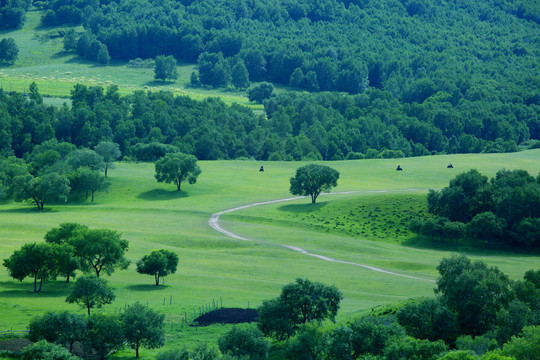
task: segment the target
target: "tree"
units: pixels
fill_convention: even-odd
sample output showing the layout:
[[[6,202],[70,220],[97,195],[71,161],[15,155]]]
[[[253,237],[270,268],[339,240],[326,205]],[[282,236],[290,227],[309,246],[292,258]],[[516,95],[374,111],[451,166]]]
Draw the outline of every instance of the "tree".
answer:
[[[84,148],[82,149],[78,149],[73,151],[67,156],[66,160],[69,165],[75,170],[76,170],[82,167],[86,167],[92,170],[97,170],[99,171],[104,169],[105,165],[103,157],[93,150]]]
[[[335,286],[327,286],[323,284],[299,278],[296,282],[284,286],[280,296],[276,299],[265,301],[259,309],[259,319],[258,328],[267,336],[272,336],[278,339],[284,339],[289,337],[295,333],[299,326],[311,321],[321,321],[325,319],[329,319],[334,320],[337,313],[342,296],[341,292]]]
[[[296,175],[290,179],[290,193],[294,195],[306,196],[310,196],[313,204],[315,201],[322,191],[328,191],[333,187],[337,186],[337,181],[339,178],[339,172],[325,165],[310,164],[301,167],[296,170]]]
[[[232,84],[237,88],[244,89],[250,86],[249,78],[249,75],[246,67],[243,61],[240,61],[232,68],[231,75]]]
[[[488,211],[475,215],[473,219],[468,223],[467,228],[468,235],[474,238],[483,239],[488,241],[488,248],[491,249],[492,240],[496,239],[497,240],[501,239],[503,235],[503,231],[506,227],[506,220],[499,218],[493,213]]]
[[[42,210],[46,203],[60,201],[67,201],[67,196],[70,190],[69,181],[66,176],[54,172],[37,177],[35,177],[29,174],[16,176],[13,180],[13,189],[15,201],[26,201],[28,200],[34,202],[38,209],[38,210]]]
[[[29,329],[29,340],[36,342],[42,340],[44,340],[62,345],[67,343],[69,346],[69,350],[71,353],[74,342],[83,340],[86,332],[86,321],[80,316],[76,314],[72,314],[66,311],[60,313],[49,311],[43,315],[36,317],[30,322]]]
[[[137,272],[141,274],[154,275],[155,279],[155,285],[158,286],[159,284],[160,277],[175,273],[178,265],[178,255],[171,251],[163,249],[158,250],[154,250],[149,254],[144,256],[137,263]]]
[[[34,101],[37,104],[41,104],[43,103],[43,99],[40,93],[39,92],[37,84],[34,82],[32,82],[29,86],[29,95],[30,99]]]
[[[96,191],[107,191],[110,186],[110,182],[106,179],[104,175],[97,171],[91,169],[87,167],[82,167],[77,170],[77,173],[82,189],[86,191],[86,198],[88,198],[88,192],[92,193],[91,194],[91,202],[95,201],[94,200],[94,195]]]
[[[540,326],[526,326],[519,337],[513,336],[510,341],[503,345],[503,354],[514,358],[517,360],[540,360],[540,346],[538,345],[540,342]]]
[[[123,323],[117,315],[112,315],[94,314],[88,317],[87,329],[84,346],[94,350],[101,359],[104,360],[112,350],[117,350],[123,347],[125,340],[125,332],[123,328]]]
[[[88,229],[86,230],[78,231],[76,235],[70,242],[75,249],[75,254],[80,260],[82,270],[86,272],[94,271],[98,278],[101,272],[105,271],[109,276],[116,268],[125,269],[129,266],[129,262],[124,256],[129,246],[128,240],[121,239],[120,234],[115,231],[106,229]]]
[[[12,38],[3,38],[0,42],[0,62],[4,62],[10,64],[12,64],[18,59],[19,49],[14,39]]]
[[[296,336],[288,341],[287,354],[289,359],[298,360],[318,359],[322,358],[322,354],[324,353],[326,342],[324,331],[318,323],[314,322],[312,323],[307,323],[301,326]]]
[[[124,335],[127,341],[136,352],[136,358],[139,358],[139,347],[143,346],[151,349],[163,346],[165,337],[163,326],[164,315],[157,313],[151,309],[137,302],[127,308],[120,316],[124,329]]]
[[[496,315],[499,310],[508,306],[511,296],[510,279],[496,267],[488,267],[483,261],[471,261],[463,255],[459,256],[455,255],[448,258],[443,258],[437,268],[440,274],[435,292],[441,296],[441,300],[452,310],[456,312],[461,335],[480,335],[484,333],[495,324]]]
[[[105,44],[101,44],[99,48],[99,50],[97,54],[97,58],[96,58],[99,63],[103,65],[108,65],[110,61],[111,57],[110,57],[108,49],[106,45]]]
[[[76,50],[78,37],[77,33],[74,29],[70,29],[67,33],[65,33],[63,41],[64,50],[69,51],[74,51]]]
[[[155,177],[158,182],[173,183],[177,186],[177,191],[181,191],[181,183],[186,180],[191,184],[196,183],[197,179],[201,172],[201,170],[197,164],[197,158],[194,156],[181,153],[169,153],[155,163]]]
[[[105,177],[107,177],[107,173],[109,168],[113,168],[114,164],[112,163],[121,156],[120,148],[119,150],[119,145],[113,142],[109,141],[102,141],[94,148],[95,152],[99,154],[103,159],[105,166],[104,170],[105,172]]]
[[[80,358],[71,354],[67,349],[62,346],[50,343],[44,340],[38,342],[28,346],[23,349],[21,353],[21,360],[80,360]]]
[[[78,279],[77,280],[70,294],[66,299],[66,302],[71,303],[76,303],[83,308],[87,308],[88,315],[90,315],[90,310],[95,307],[100,308],[106,304],[111,304],[115,298],[115,296],[107,281],[99,278],[93,275],[88,276],[83,276]]]
[[[53,253],[53,245],[44,243],[30,243],[22,246],[20,250],[15,250],[13,254],[8,258],[4,260],[3,265],[8,269],[9,275],[13,278],[22,282],[23,279],[27,277],[34,277],[34,292],[41,292],[43,281],[54,277],[55,271]],[[39,289],[37,286],[37,281],[40,280]]]
[[[254,101],[262,104],[263,101],[270,98],[272,96],[274,89],[273,85],[269,83],[265,82],[264,82],[260,84],[249,89],[248,88],[247,94],[250,101]]]
[[[244,358],[247,360],[253,360],[266,359],[268,352],[268,343],[263,334],[258,328],[250,326],[245,328],[243,327],[236,326],[223,335],[218,340],[219,348],[221,352],[238,358]]]
[[[178,78],[178,73],[176,67],[176,61],[173,56],[166,56],[160,55],[155,58],[154,78],[157,80],[165,80],[169,79],[174,80]]]
[[[54,262],[54,268],[57,275],[66,276],[66,283],[70,283],[70,278],[75,276],[75,271],[79,269],[79,262],[74,253],[74,248],[70,245],[66,243],[62,243],[52,247],[52,258]]]

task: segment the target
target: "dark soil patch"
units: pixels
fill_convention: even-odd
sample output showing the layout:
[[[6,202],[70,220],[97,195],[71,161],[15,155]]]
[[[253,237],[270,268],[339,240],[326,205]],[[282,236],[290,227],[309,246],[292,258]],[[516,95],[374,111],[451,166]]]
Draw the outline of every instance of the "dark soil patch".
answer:
[[[257,310],[253,309],[229,308],[224,308],[222,309],[215,310],[202,315],[194,320],[194,323],[200,326],[208,326],[214,324],[234,324],[255,322],[258,318],[258,314]]]
[[[20,353],[24,347],[25,347],[32,344],[32,342],[26,338],[14,338],[12,339],[0,340],[0,351],[8,351],[8,353]]]

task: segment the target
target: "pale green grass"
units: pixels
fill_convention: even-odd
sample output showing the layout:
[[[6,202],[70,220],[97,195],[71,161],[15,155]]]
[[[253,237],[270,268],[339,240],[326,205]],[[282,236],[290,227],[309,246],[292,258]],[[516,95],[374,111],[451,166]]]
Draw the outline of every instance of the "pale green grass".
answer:
[[[0,205],[0,259],[6,258],[24,243],[41,241],[49,229],[67,221],[78,222],[93,228],[106,228],[119,231],[131,243],[127,256],[133,263],[153,249],[164,248],[176,251],[181,259],[177,273],[165,279],[165,287],[153,287],[153,277],[136,274],[134,263],[127,271],[117,271],[109,279],[118,297],[113,304],[96,311],[113,312],[134,301],[140,301],[166,314],[167,348],[193,344],[199,341],[214,341],[228,326],[217,326],[204,329],[180,329],[180,321],[185,311],[192,317],[194,309],[221,298],[224,306],[253,307],[260,305],[263,300],[277,296],[282,286],[300,277],[335,285],[343,291],[344,297],[338,319],[344,321],[351,316],[377,306],[418,296],[433,296],[433,283],[383,274],[348,265],[329,263],[282,248],[280,244],[299,246],[315,253],[433,280],[437,275],[435,268],[440,259],[451,252],[438,250],[409,248],[400,245],[317,231],[309,227],[290,227],[287,223],[264,221],[242,222],[242,217],[263,217],[281,212],[283,204],[269,205],[223,216],[222,224],[228,229],[255,240],[251,242],[231,239],[210,229],[207,224],[211,214],[228,208],[262,201],[289,197],[289,179],[303,163],[283,162],[264,162],[265,173],[258,173],[260,162],[250,161],[199,162],[203,172],[195,185],[184,184],[182,193],[176,192],[174,186],[156,183],[153,177],[153,164],[120,163],[109,173],[113,185],[108,194],[98,193],[94,204],[84,201],[68,204],[49,205],[44,212],[35,211],[32,205],[8,202]],[[512,154],[462,155],[399,159],[403,172],[395,172],[396,160],[367,160],[332,162],[326,163],[339,170],[342,176],[335,191],[420,189],[412,193],[423,194],[430,188],[442,188],[458,173],[473,167],[492,177],[500,168],[523,168],[536,175],[540,170],[540,149]],[[6,269],[0,266],[0,329],[25,329],[31,317],[52,309],[85,312],[63,301],[71,288],[60,280],[44,283],[42,293],[33,294],[30,278],[20,283],[8,277]],[[520,278],[526,270],[538,267],[539,256],[482,252],[473,255],[499,267],[513,278]],[[321,205],[331,206],[334,202],[359,200],[370,195],[354,194],[320,197]],[[308,200],[302,199],[286,205],[303,208]],[[150,358],[159,351],[142,350],[142,358]],[[130,349],[117,356],[128,359],[134,355]],[[393,197],[393,192],[380,193],[381,201]],[[450,160],[455,166],[454,170],[445,169]]]
[[[170,91],[177,95],[186,95],[199,100],[209,97],[219,97],[227,103],[238,103],[256,109],[262,109],[262,105],[250,103],[246,96],[244,91],[221,89],[192,88],[189,84],[191,74],[195,66],[191,64],[180,64],[177,68],[180,77],[174,82],[167,82],[155,81],[153,69],[136,69],[126,67],[127,62],[113,61],[109,66],[103,66],[83,59],[72,53],[66,53],[63,49],[63,37],[48,38],[47,34],[55,33],[59,29],[66,30],[70,27],[43,28],[39,26],[40,22],[41,11],[33,11],[27,12],[27,20],[23,28],[15,31],[0,31],[0,38],[7,37],[14,38],[19,48],[19,58],[14,66],[0,67],[0,88],[9,91],[26,92],[31,82],[36,82],[41,93],[53,97],[67,98],[75,84],[80,83],[90,86],[99,86],[106,87],[113,84],[118,85],[121,95],[129,94],[137,90],[159,91],[163,90]],[[83,31],[79,26],[78,31]]]

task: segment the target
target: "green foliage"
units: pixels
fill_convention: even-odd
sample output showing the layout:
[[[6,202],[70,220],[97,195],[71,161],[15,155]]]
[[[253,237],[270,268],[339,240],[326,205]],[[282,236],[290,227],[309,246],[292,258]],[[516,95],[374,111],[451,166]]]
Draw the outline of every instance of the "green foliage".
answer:
[[[41,316],[36,317],[30,322],[29,329],[29,339],[35,342],[43,340],[61,345],[68,344],[70,353],[72,351],[73,345],[76,341],[83,341],[86,333],[86,321],[80,316],[76,314],[71,314],[66,311],[62,312],[54,312],[50,311]]]
[[[95,272],[96,277],[99,277],[102,271],[110,275],[116,268],[125,269],[129,266],[129,262],[124,256],[129,246],[128,241],[120,237],[120,234],[115,231],[106,229],[81,229],[76,232],[76,236],[70,240],[70,244],[75,248],[75,255],[80,261],[81,269],[86,272]]]
[[[437,268],[440,274],[435,292],[441,296],[441,300],[453,311],[457,313],[460,334],[473,335],[481,335],[491,328],[495,323],[497,312],[501,309],[507,307],[512,295],[508,277],[495,267],[489,267],[482,261],[471,261],[463,255],[459,256],[455,255],[442,259]]]
[[[19,49],[14,39],[12,38],[3,38],[0,42],[0,62],[4,62],[8,64],[13,64],[18,59],[19,53]]]
[[[53,245],[44,243],[29,243],[22,246],[20,250],[15,250],[11,256],[4,260],[3,264],[7,269],[11,277],[20,281],[27,277],[33,277],[34,283],[34,292],[41,292],[43,281],[54,278],[55,274],[55,267],[53,255]],[[37,287],[37,281],[40,280],[39,287]]]
[[[219,348],[222,353],[228,355],[241,358],[246,358],[246,360],[255,360],[266,359],[268,352],[269,345],[262,332],[258,328],[250,326],[246,327],[235,326],[233,328],[218,339]]]
[[[353,332],[350,328],[342,325],[335,329],[329,334],[326,355],[327,359],[344,360],[353,360],[353,345],[352,347]]]
[[[269,83],[264,82],[249,89],[248,88],[247,94],[250,101],[253,101],[262,104],[264,100],[268,99],[272,96],[274,89],[273,85]]]
[[[197,179],[201,172],[200,168],[197,164],[197,159],[195,156],[181,153],[171,153],[166,155],[155,163],[155,177],[158,182],[173,183],[177,186],[177,191],[181,191],[181,183],[187,180],[191,184],[196,183]]]
[[[399,339],[392,339],[386,347],[384,351],[385,359],[390,360],[410,359],[413,360],[426,360],[437,359],[439,355],[448,350],[448,346],[444,342],[440,340],[433,342],[426,340],[419,340],[409,336]]]
[[[160,278],[176,272],[178,264],[178,255],[170,250],[161,249],[152,251],[137,262],[137,272],[142,274],[153,275],[155,279],[155,286],[159,285]]]
[[[311,164],[310,165],[306,165],[297,169],[295,176],[290,178],[290,193],[294,195],[310,196],[312,203],[315,203],[318,196],[324,191],[328,191],[333,187],[337,186],[337,181],[339,178],[339,172],[325,165]]]
[[[295,283],[291,283],[283,287],[281,294],[278,298],[263,302],[259,309],[259,317],[258,328],[267,336],[271,336],[277,339],[284,339],[288,338],[296,332],[300,325],[313,321],[321,321],[325,319],[335,320],[342,296],[341,292],[335,286],[327,286],[317,282],[312,282],[306,279],[299,279]]]
[[[326,340],[324,331],[318,323],[314,322],[304,324],[300,327],[296,335],[288,341],[287,350],[287,357],[293,360],[315,360],[322,359],[326,345]]]
[[[166,56],[160,55],[155,58],[154,78],[157,80],[174,80],[178,78],[178,73],[176,67],[176,61],[173,56]]]
[[[107,177],[108,169],[113,168],[114,164],[112,163],[121,156],[120,148],[119,150],[119,145],[113,142],[109,141],[101,141],[94,149],[96,153],[102,157],[105,164],[104,170],[105,172],[105,177]]]
[[[166,315],[159,314],[151,309],[137,302],[136,303],[126,308],[120,316],[121,321],[123,322],[125,338],[127,341],[136,352],[136,358],[139,358],[139,348],[143,346],[150,349],[162,347],[165,340],[165,335],[163,325],[163,321]]]
[[[460,350],[472,352],[477,355],[482,355],[490,351],[497,349],[498,345],[496,340],[485,335],[473,337],[469,335],[463,335],[458,337],[456,341],[456,348]]]
[[[353,350],[353,354],[356,356],[360,356],[365,354],[382,355],[386,345],[391,339],[397,339],[405,337],[405,329],[397,323],[391,318],[380,317],[378,318],[366,316],[352,322],[350,326],[353,332],[352,342]]]
[[[88,276],[83,276],[78,278],[70,294],[66,299],[66,302],[79,304],[82,308],[86,308],[89,316],[90,314],[90,310],[95,307],[100,308],[104,305],[110,304],[114,301],[115,297],[111,287],[109,286],[107,281],[99,278],[93,275]]]
[[[409,335],[421,339],[427,339],[431,341],[442,340],[449,344],[456,339],[457,331],[457,326],[455,314],[437,299],[426,299],[418,303],[411,303],[406,305],[399,310],[396,315],[398,321],[406,330]]]
[[[15,200],[20,202],[25,201],[31,201],[37,206],[38,210],[43,210],[46,203],[62,201],[67,201],[67,196],[70,190],[69,181],[66,176],[53,172],[37,177],[35,177],[29,174],[16,176],[13,180],[12,186]]]
[[[518,360],[540,360],[540,326],[528,326],[523,329],[522,334],[518,337],[512,337],[510,341],[503,345],[503,355],[511,356]]]
[[[71,354],[67,349],[62,346],[49,343],[43,340],[31,345],[25,347],[21,353],[21,359],[24,360],[80,360],[80,358]]]
[[[123,324],[117,315],[92,314],[94,315],[88,317],[87,328],[87,332],[85,337],[84,346],[95,351],[101,360],[104,360],[110,352],[110,351],[120,349],[123,347],[125,341]]]

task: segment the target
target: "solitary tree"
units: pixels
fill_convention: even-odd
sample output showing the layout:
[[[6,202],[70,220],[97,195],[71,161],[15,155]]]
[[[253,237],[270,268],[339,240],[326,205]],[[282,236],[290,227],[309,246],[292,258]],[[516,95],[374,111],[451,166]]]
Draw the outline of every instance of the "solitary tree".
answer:
[[[197,164],[197,159],[195,156],[182,153],[169,153],[155,163],[155,177],[158,182],[173,183],[177,186],[177,191],[181,191],[181,183],[186,180],[191,184],[196,183],[197,179],[201,172],[201,170]]]
[[[151,309],[137,302],[126,309],[120,316],[121,321],[123,322],[126,340],[136,352],[136,358],[139,358],[139,351],[140,345],[151,349],[163,346],[164,342],[164,332],[163,325],[164,315],[157,313]]]
[[[155,67],[154,69],[155,73],[154,78],[157,80],[164,80],[171,79],[173,80],[178,78],[178,73],[176,67],[176,61],[173,56],[166,56],[160,55],[155,58]]]
[[[77,232],[77,235],[70,241],[75,249],[75,255],[80,259],[81,269],[86,272],[94,271],[98,278],[103,270],[109,275],[117,268],[125,269],[129,266],[129,262],[124,256],[129,246],[128,240],[121,239],[120,234],[115,231],[104,229],[86,229]]]
[[[19,49],[14,39],[12,38],[3,38],[0,42],[0,62],[5,62],[9,64],[12,64],[18,59]]]
[[[290,179],[290,193],[294,195],[309,196],[311,197],[312,203],[315,203],[317,198],[322,191],[328,191],[333,187],[337,186],[337,181],[340,175],[338,171],[327,166],[315,164],[310,164],[296,169],[296,175]]]
[[[140,260],[137,263],[137,272],[143,274],[154,275],[155,281],[155,285],[158,286],[159,284],[160,277],[175,273],[178,265],[178,255],[171,251],[163,249],[158,250],[153,250],[150,254],[146,255]]]
[[[119,317],[120,316],[114,315],[94,314],[88,318],[87,329],[85,340],[85,346],[91,347],[102,360],[104,360],[113,349],[120,349],[123,345],[125,341],[124,331],[122,322]]]
[[[106,280],[98,278],[95,276],[91,275],[89,276],[83,276],[77,279],[70,295],[66,298],[66,302],[79,304],[83,308],[87,308],[88,315],[90,315],[90,310],[95,307],[100,308],[106,304],[110,304],[115,299],[115,295]]]
[[[121,155],[120,148],[119,150],[119,145],[113,142],[109,141],[102,141],[96,146],[94,150],[100,155],[101,155],[105,164],[105,177],[107,177],[107,173],[109,168],[113,168],[113,162],[118,159]]]
[[[21,281],[27,277],[34,277],[34,292],[41,292],[43,281],[53,277],[55,273],[53,253],[53,245],[45,243],[30,243],[22,246],[20,250],[15,250],[13,254],[8,258],[4,260],[4,265],[8,270],[10,276],[15,279]],[[37,281],[40,280],[39,289],[37,286]]]

